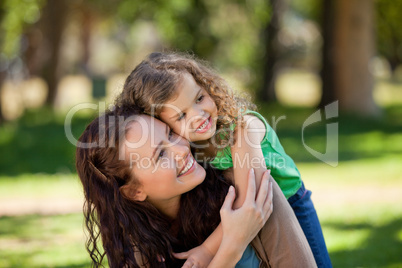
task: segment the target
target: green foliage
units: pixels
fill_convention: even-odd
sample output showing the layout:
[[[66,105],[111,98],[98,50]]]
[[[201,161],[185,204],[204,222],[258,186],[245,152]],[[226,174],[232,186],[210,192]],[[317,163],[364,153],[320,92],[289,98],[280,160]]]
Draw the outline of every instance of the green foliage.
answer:
[[[1,50],[6,56],[10,58],[14,56],[19,53],[21,40],[20,39],[23,33],[26,26],[34,23],[38,21],[40,17],[40,11],[46,0],[4,0],[2,9],[4,15],[1,20],[0,29],[1,36],[0,43]]]
[[[400,15],[402,11],[402,1],[400,0],[391,1],[387,0],[376,0],[375,4],[377,32],[377,47],[379,54],[383,56],[389,60],[392,68],[395,68],[397,65],[402,63],[402,34],[400,30]]]
[[[125,32],[129,32],[130,27],[145,21],[154,25],[162,39],[164,48],[180,51],[186,51],[192,53],[201,58],[209,61],[219,69],[229,72],[240,69],[245,70],[252,76],[260,66],[260,62],[263,45],[260,40],[260,35],[270,18],[270,9],[269,2],[263,0],[241,1],[225,0],[221,1],[201,0],[187,1],[183,0],[165,1],[160,0],[150,1],[140,1],[120,0],[108,9],[102,8],[104,4],[100,1],[92,1],[91,5],[97,5],[111,17],[118,26],[119,30],[124,29]],[[127,42],[127,38],[122,38],[122,43]]]
[[[322,0],[293,0],[291,1],[290,2],[290,6],[293,11],[298,15],[304,18],[310,19],[320,24],[322,20],[321,18]]]

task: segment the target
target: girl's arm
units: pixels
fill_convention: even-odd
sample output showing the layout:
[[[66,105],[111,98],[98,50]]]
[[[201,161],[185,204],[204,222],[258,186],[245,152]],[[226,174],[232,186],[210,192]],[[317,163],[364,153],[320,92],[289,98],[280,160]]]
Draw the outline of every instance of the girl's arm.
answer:
[[[247,191],[244,203],[239,209],[233,209],[233,204],[235,197],[235,190],[231,187],[223,205],[221,211],[223,238],[217,253],[208,267],[212,268],[217,267],[234,267],[241,258],[243,253],[247,246],[254,238],[265,224],[271,214],[273,209],[272,196],[273,196],[272,185],[269,181],[269,172],[265,172],[256,198],[256,186],[253,172],[249,172]]]
[[[207,267],[218,251],[220,247],[222,239],[223,233],[222,228],[222,224],[219,224],[217,228],[213,232],[201,245],[190,250],[186,252],[178,253],[173,253],[174,257],[178,259],[187,259],[183,266],[184,267],[191,267],[195,264],[200,268]]]
[[[261,181],[262,175],[266,169],[265,159],[261,149],[261,142],[266,133],[266,129],[264,123],[257,117],[250,115],[245,115],[244,120],[246,123],[244,127],[238,126],[235,133],[235,144],[231,147],[232,159],[233,163],[234,181],[237,193],[237,198],[234,204],[234,208],[240,207],[243,203],[245,199],[247,187],[247,180],[245,180],[248,171],[251,167],[255,170],[256,183],[257,189],[259,186]]]
[[[248,182],[247,189],[247,199],[239,209],[233,210],[232,206],[236,195],[232,186],[227,196],[221,210],[221,223],[202,245],[184,253],[178,253],[174,254],[176,258],[183,259],[188,259],[182,267],[191,267],[196,264],[199,267],[230,267],[235,265],[240,259],[246,247],[266,222],[272,212],[272,186],[268,188],[269,172],[265,172],[262,179],[265,183],[259,187],[257,199],[255,198],[256,194],[255,178],[254,171],[250,169],[246,181]]]

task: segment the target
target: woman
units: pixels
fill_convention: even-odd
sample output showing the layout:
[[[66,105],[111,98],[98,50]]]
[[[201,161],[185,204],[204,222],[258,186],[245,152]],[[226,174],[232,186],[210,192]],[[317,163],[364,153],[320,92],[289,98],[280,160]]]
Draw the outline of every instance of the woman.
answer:
[[[106,253],[111,267],[177,267],[180,262],[173,257],[173,252],[185,251],[201,244],[216,227],[220,221],[219,211],[230,185],[210,168],[204,169],[196,163],[191,155],[188,142],[172,133],[164,123],[147,115],[140,114],[136,106],[118,107],[119,108],[95,120],[88,126],[80,138],[80,143],[77,149],[77,170],[84,188],[85,199],[84,212],[86,225],[89,235],[87,246],[94,266],[100,266]],[[277,185],[273,182],[274,211],[264,228],[252,242],[260,261],[260,267],[276,266],[289,267],[315,267],[311,251],[296,219]],[[251,239],[269,216],[270,198],[264,198],[268,191],[267,187],[260,189],[255,203],[251,189],[248,205],[255,210],[246,207],[232,212],[230,205],[234,198],[233,189],[230,193],[222,209],[223,241],[209,267],[233,267]],[[101,252],[99,240],[101,236],[105,253]],[[238,232],[241,227],[245,228],[244,232]],[[247,220],[247,212],[252,219]],[[281,221],[285,216],[287,221]]]

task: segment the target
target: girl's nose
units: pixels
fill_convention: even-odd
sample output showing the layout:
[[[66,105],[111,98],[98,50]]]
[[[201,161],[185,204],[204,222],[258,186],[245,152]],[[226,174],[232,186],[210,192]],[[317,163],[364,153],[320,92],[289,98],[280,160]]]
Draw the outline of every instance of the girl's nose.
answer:
[[[197,124],[204,120],[205,120],[205,111],[203,109],[199,108],[195,109],[194,108],[192,115],[190,119],[191,120],[193,124]],[[196,125],[195,127],[197,127]]]
[[[204,117],[205,113],[205,111],[206,110],[202,109],[203,108],[199,106],[195,109],[197,110],[197,115],[200,117]]]

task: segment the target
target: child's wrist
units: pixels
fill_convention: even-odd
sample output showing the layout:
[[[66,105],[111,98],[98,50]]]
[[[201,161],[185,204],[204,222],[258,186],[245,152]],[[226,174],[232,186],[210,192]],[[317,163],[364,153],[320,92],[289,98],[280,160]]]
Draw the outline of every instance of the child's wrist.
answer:
[[[228,239],[224,239],[226,240],[223,240],[220,246],[218,251],[224,252],[222,253],[226,255],[226,258],[230,258],[233,262],[235,265],[240,260],[242,256],[244,251],[245,251],[245,247],[241,246],[239,248],[239,245],[235,243],[233,243],[233,241]]]
[[[218,248],[212,246],[214,245],[209,245],[206,240],[205,242],[204,240],[204,244],[203,242],[200,246],[204,248],[211,256],[215,256],[216,252],[217,254]],[[215,248],[216,250],[213,249]]]

